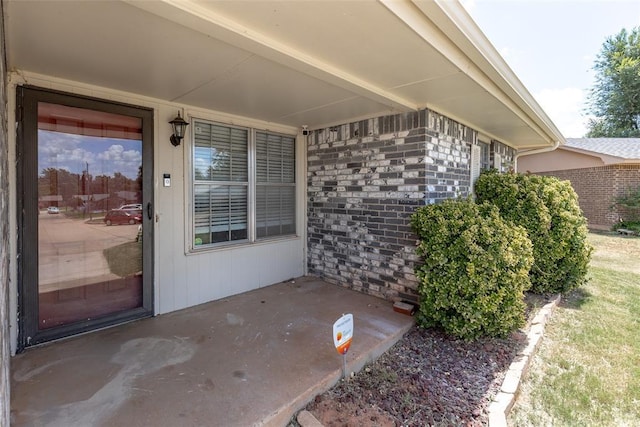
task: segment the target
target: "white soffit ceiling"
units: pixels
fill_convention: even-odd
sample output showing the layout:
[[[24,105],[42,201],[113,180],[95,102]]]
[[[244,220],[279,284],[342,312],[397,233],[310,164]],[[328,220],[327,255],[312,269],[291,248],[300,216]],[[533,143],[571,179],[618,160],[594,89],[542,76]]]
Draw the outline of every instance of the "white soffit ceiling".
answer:
[[[214,1],[185,0],[57,2],[59,1],[10,1],[5,3],[9,68],[54,76],[185,104],[297,127],[304,125],[314,128],[379,114],[392,114],[429,107],[517,148],[547,146],[564,139],[457,2],[387,0],[373,1]]]

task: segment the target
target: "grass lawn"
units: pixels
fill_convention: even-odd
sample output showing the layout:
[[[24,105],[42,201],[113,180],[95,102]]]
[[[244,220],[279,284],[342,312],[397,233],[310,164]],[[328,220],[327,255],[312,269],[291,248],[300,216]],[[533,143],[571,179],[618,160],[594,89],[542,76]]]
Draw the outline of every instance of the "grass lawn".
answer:
[[[136,242],[128,242],[120,245],[105,249],[103,252],[109,266],[111,272],[121,277],[125,277],[133,275],[142,270],[142,248],[140,243]]]
[[[528,377],[522,385],[521,392],[509,418],[510,426],[640,426],[640,239],[590,233],[589,239],[595,249],[590,268],[590,280],[587,285],[566,295],[547,325],[542,345],[532,363]]]

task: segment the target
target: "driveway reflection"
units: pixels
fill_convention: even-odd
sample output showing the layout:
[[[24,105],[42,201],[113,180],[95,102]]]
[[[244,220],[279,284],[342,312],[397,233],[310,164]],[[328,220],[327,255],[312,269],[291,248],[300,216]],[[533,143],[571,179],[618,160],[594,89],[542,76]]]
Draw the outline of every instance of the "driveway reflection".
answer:
[[[107,227],[100,217],[88,223],[82,219],[74,219],[62,214],[58,215],[40,215],[38,219],[39,251],[39,293],[58,289],[62,289],[116,279],[119,277],[112,274],[103,253],[105,249],[136,240],[138,224]]]

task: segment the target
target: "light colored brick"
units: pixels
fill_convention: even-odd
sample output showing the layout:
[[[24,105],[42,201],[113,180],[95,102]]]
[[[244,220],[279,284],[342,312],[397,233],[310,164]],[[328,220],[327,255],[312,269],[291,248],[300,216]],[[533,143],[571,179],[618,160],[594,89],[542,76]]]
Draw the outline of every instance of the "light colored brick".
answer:
[[[299,412],[297,416],[297,420],[301,427],[323,427],[323,424],[318,421],[313,414],[308,411],[304,410]]]
[[[521,376],[521,371],[517,370],[508,370],[503,381],[502,385],[500,390],[505,393],[516,394],[519,388]]]

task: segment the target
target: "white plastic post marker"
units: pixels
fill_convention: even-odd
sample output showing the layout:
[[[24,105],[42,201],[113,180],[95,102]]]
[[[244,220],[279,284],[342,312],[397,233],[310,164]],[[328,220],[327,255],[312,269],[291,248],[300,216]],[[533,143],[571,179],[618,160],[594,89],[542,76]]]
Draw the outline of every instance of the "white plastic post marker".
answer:
[[[350,347],[352,340],[354,327],[352,314],[345,314],[335,322],[333,326],[333,336],[334,344],[337,350],[343,357],[343,377],[346,377],[346,354]]]

